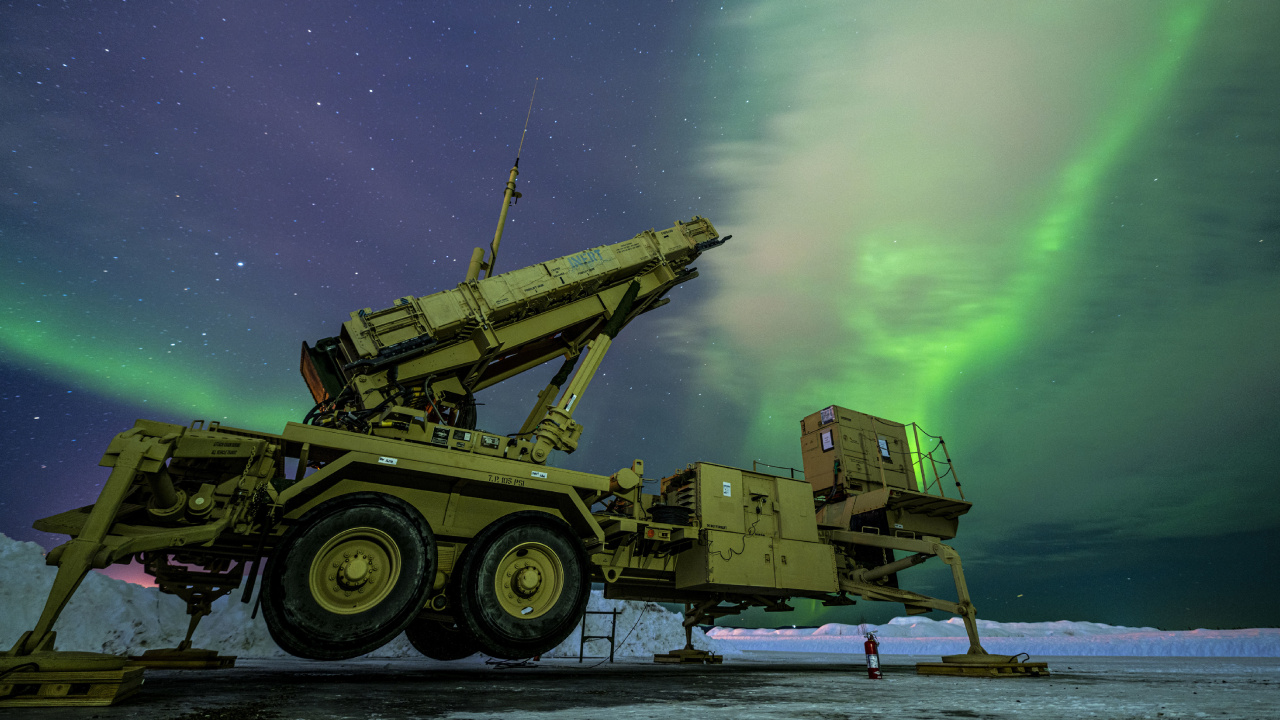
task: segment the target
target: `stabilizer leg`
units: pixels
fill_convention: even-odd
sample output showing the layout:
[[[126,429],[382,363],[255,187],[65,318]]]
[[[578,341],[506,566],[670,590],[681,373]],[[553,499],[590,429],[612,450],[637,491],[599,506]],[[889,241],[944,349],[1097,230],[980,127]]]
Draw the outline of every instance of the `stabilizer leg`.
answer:
[[[185,638],[174,648],[148,650],[141,655],[129,657],[131,663],[152,668],[179,669],[221,669],[234,667],[236,656],[220,656],[216,650],[192,648],[192,636],[201,619],[211,613],[213,601],[233,591],[241,584],[245,563],[238,562],[225,572],[219,572],[217,568],[204,571],[188,569],[171,565],[165,553],[149,553],[144,556],[148,571],[156,577],[161,591],[179,596],[186,602],[190,620]]]
[[[989,654],[981,645],[976,624],[976,609],[971,601],[958,553],[948,546],[938,544],[938,555],[951,569],[957,592],[957,613],[963,620],[971,646],[966,654],[943,656],[941,663],[917,663],[917,673],[925,675],[972,676],[983,677],[1037,677],[1050,675],[1046,662],[1026,662],[1030,658],[1024,654],[1009,656]]]
[[[941,663],[917,663],[917,673],[968,676],[1048,676],[1047,664],[1019,661],[1026,654],[1011,656],[989,654],[982,646],[976,623],[976,611],[967,588],[959,554],[952,548],[938,541],[891,537],[859,532],[834,531],[830,533],[831,539],[847,547],[859,545],[912,551],[922,556],[937,556],[950,567],[957,594],[956,603],[931,597],[887,585],[876,584],[874,581],[886,575],[888,570],[897,571],[918,563],[915,558],[907,558],[881,570],[863,570],[856,567],[840,578],[840,589],[868,600],[901,602],[909,608],[942,610],[962,618],[969,641],[969,650],[964,654],[944,656]]]
[[[970,642],[969,655],[988,655],[987,651],[981,645],[976,624],[976,609],[972,603],[964,576],[959,554],[949,546],[939,545],[938,557],[950,567],[957,593],[957,605]]]
[[[723,656],[713,654],[708,651],[695,649],[692,643],[692,634],[694,626],[698,624],[703,617],[710,617],[707,611],[711,608],[719,604],[719,600],[709,600],[696,604],[686,604],[685,617],[683,621],[686,638],[685,647],[668,653],[654,655],[654,663],[689,664],[719,664],[723,662]]]
[[[153,439],[136,437],[136,430],[117,437],[121,451],[102,493],[77,537],[49,553],[45,562],[58,565],[58,571],[41,615],[33,629],[23,634],[12,649],[0,657],[0,707],[17,707],[75,705],[110,705],[132,694],[142,683],[142,669],[126,667],[126,658],[99,653],[77,652],[55,652],[54,646],[56,635],[52,628],[90,569],[110,564],[109,549],[103,542],[123,500],[130,490],[140,462],[153,443]]]
[[[116,463],[98,500],[93,507],[79,535],[67,543],[51,551],[46,559],[46,564],[58,564],[58,572],[41,615],[34,629],[24,634],[17,644],[7,653],[5,657],[22,656],[38,651],[53,650],[53,636],[52,627],[90,569],[110,565],[110,559],[102,556],[107,547],[102,543],[124,499],[131,488],[143,455],[151,447],[153,439],[126,438]]]

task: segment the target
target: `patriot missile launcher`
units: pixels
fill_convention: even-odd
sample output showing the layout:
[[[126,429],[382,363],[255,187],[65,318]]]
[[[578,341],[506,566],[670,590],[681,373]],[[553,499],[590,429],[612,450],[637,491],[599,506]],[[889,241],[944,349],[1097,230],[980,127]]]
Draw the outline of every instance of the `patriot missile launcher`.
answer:
[[[574,451],[584,428],[572,418],[614,337],[633,319],[666,303],[669,291],[696,276],[696,257],[726,241],[704,217],[503,274],[492,273],[507,208],[517,196],[513,166],[490,255],[477,248],[462,284],[425,297],[403,296],[388,309],[354,311],[338,335],[302,347],[301,372],[316,404],[302,423],[288,423],[279,434],[194,421],[188,426],[144,420],[112,439],[100,464],[111,469],[96,503],[39,520],[35,528],[72,537],[46,556],[58,573],[37,623],[0,660],[0,706],[109,705],[139,689],[142,667],[229,668],[235,659],[192,647],[193,633],[216,599],[239,589],[242,601],[259,603],[272,638],[291,655],[320,660],[345,659],[373,651],[403,632],[424,656],[447,661],[481,652],[504,660],[535,657],[557,646],[582,622],[592,582],[602,584],[607,597],[684,603],[686,629],[754,606],[784,612],[794,597],[845,606],[859,599],[900,602],[912,613],[943,609],[964,619],[971,651],[919,672],[996,675],[1045,675],[1045,665],[985,654],[957,555],[946,543],[971,504],[943,493],[942,479],[955,476],[947,449],[923,451],[914,427],[832,406],[802,421],[804,480],[699,461],[661,480],[659,495],[643,493],[644,461],[602,475],[546,465],[551,450]],[[156,579],[160,590],[186,600],[191,622],[179,647],[128,658],[56,650],[55,624],[88,571],[135,559]],[[474,394],[558,357],[565,359],[517,431],[507,434],[477,428]],[[954,574],[957,601],[929,597],[899,587],[898,574],[934,557]],[[670,662],[712,662],[716,657],[693,649],[686,634],[686,648],[654,658]]]

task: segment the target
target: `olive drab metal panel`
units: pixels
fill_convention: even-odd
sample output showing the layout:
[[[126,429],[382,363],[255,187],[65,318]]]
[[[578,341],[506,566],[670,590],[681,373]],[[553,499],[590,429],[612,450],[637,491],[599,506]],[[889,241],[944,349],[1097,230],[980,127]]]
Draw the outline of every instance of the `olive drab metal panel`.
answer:
[[[749,588],[799,591],[832,592],[838,588],[833,550],[829,544],[820,542],[814,517],[813,499],[807,482],[706,463],[695,464],[695,515],[703,528],[697,544],[679,555],[676,566],[676,588],[709,591],[743,591]],[[684,489],[672,491],[666,502],[679,505]]]
[[[880,487],[892,487],[910,490],[918,489],[905,425],[837,406],[831,406],[802,420],[802,453],[805,475],[814,491],[822,491],[837,486],[848,492],[861,492]]]
[[[701,519],[703,527],[737,533],[745,532],[743,505],[743,496],[742,473],[738,469],[704,463],[698,464],[696,513]]]

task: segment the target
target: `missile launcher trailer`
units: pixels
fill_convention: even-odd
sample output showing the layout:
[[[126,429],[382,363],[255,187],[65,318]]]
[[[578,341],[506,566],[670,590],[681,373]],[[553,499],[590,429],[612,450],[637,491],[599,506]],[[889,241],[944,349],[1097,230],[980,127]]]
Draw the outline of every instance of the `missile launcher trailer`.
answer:
[[[422,441],[422,425],[411,418],[430,417],[455,427],[475,428],[474,393],[561,356],[566,358],[562,383],[587,342],[602,342],[606,321],[619,314],[614,333],[634,317],[670,302],[665,296],[674,286],[698,276],[689,264],[704,251],[722,243],[711,224],[701,217],[659,232],[649,231],[622,243],[590,249],[579,253],[479,281],[472,269],[468,280],[454,289],[421,298],[401,297],[391,309],[354,311],[337,337],[320,340],[314,348],[303,343],[302,372],[317,405],[314,415],[324,425],[358,431],[396,429],[387,436]],[[540,402],[518,436],[527,437],[547,407]]]
[[[428,297],[401,297],[390,309],[354,311],[338,336],[303,345],[301,372],[317,404],[304,420],[274,434],[194,421],[190,427],[144,420],[112,440],[100,464],[112,469],[97,503],[37,521],[35,528],[72,537],[46,557],[59,571],[37,625],[0,659],[0,706],[113,703],[137,688],[142,666],[224,667],[232,660],[191,648],[192,633],[215,599],[239,589],[247,603],[262,575],[257,599],[273,639],[292,655],[320,660],[350,658],[375,650],[402,632],[427,657],[449,661],[481,652],[505,660],[537,656],[557,646],[581,622],[593,581],[610,597],[685,603],[685,628],[754,606],[782,612],[792,597],[845,606],[860,598],[903,603],[912,614],[938,608],[962,617],[971,639],[970,664],[942,663],[942,672],[974,667],[1026,674],[1044,667],[987,656],[981,648],[959,558],[947,544],[970,503],[943,495],[942,480],[955,474],[946,452],[922,451],[916,428],[832,406],[801,421],[805,480],[701,462],[661,479],[658,496],[643,493],[643,461],[604,476],[547,466],[551,450],[574,451],[583,430],[572,415],[614,337],[632,318],[666,303],[669,290],[697,275],[690,263],[726,240],[702,217],[683,224],[501,275],[492,274],[500,231],[487,262],[478,248],[464,284]],[[176,649],[127,658],[55,651],[54,624],[88,571],[138,558],[162,590],[185,599],[191,619],[186,638]],[[474,393],[558,357],[566,358],[518,431],[508,435],[477,429]],[[933,556],[951,566],[959,597],[952,603],[899,588],[896,574]],[[710,661],[690,646],[658,659]],[[503,205],[514,197],[514,167]]]

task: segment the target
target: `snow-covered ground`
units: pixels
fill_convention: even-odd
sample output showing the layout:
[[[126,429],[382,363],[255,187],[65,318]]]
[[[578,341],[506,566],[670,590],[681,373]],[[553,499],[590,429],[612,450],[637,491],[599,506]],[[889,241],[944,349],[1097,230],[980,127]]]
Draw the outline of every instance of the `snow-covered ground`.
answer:
[[[1152,628],[1127,628],[1087,622],[1002,623],[979,620],[984,649],[997,654],[1123,656],[1280,657],[1280,629],[1163,631]],[[183,601],[151,589],[90,572],[56,625],[58,649],[135,654],[154,648],[174,647],[183,637],[188,623]],[[694,646],[730,656],[746,650],[861,654],[864,633],[876,631],[884,655],[942,655],[966,652],[968,644],[960,619],[941,621],[919,618],[897,618],[882,626],[828,624],[821,627],[771,630],[715,628],[706,635],[695,629]],[[43,551],[36,543],[19,542],[0,535],[0,650],[10,647],[37,621],[57,569],[44,564]],[[684,635],[679,616],[656,604],[605,600],[595,591],[589,604],[589,610],[620,610],[616,625],[617,657],[642,657],[683,647]],[[200,622],[193,645],[247,658],[285,657],[269,636],[261,615],[250,620],[250,605],[239,602],[239,592],[215,602],[213,614]],[[402,635],[371,655],[375,657],[412,657],[418,654]],[[579,629],[549,656],[576,657],[579,651]],[[592,635],[608,634],[609,615],[590,615],[587,632]],[[607,656],[608,642],[596,640],[587,644],[586,656]]]

